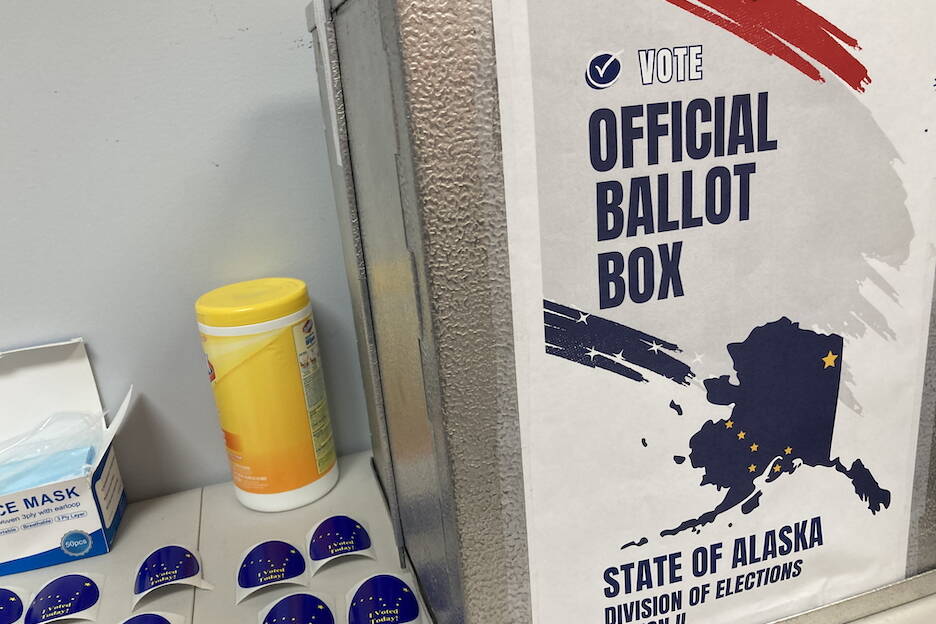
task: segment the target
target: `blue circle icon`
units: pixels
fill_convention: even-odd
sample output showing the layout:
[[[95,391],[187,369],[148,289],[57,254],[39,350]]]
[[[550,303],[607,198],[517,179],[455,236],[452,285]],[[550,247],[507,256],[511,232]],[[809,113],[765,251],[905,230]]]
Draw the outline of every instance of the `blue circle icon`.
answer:
[[[598,90],[607,88],[613,85],[620,76],[622,67],[621,63],[616,54],[606,53],[599,53],[592,58],[589,62],[585,74],[586,83],[592,88]]]
[[[92,548],[93,544],[91,536],[83,531],[75,530],[64,535],[60,544],[61,549],[67,554],[74,557],[79,557],[88,553]]]
[[[24,606],[22,601],[18,595],[12,591],[4,588],[0,588],[0,624],[11,624],[18,622],[24,611]]]

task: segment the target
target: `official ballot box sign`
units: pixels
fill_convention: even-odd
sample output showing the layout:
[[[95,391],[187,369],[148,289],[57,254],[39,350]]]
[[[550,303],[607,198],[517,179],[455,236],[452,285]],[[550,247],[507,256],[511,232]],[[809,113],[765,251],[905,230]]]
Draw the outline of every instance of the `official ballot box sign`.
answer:
[[[899,12],[872,0],[839,4],[825,0],[641,0],[448,2],[444,0],[318,0],[309,7],[338,208],[375,448],[375,461],[407,560],[411,560],[437,622],[768,623],[820,608],[798,622],[845,622],[936,590],[936,507],[929,502],[936,360],[928,345],[936,239],[931,168],[936,112],[932,73],[892,62],[894,58],[932,58],[931,5],[925,0],[902,2]]]

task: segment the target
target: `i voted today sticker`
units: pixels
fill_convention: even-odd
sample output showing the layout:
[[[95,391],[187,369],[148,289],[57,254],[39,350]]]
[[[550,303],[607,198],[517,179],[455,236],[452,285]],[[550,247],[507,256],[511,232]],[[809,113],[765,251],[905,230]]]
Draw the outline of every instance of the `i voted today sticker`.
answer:
[[[332,609],[322,598],[308,593],[303,592],[290,595],[278,600],[261,612],[260,617],[260,624],[334,624],[335,620]]]
[[[311,563],[311,571],[313,575],[328,562],[338,557],[350,555],[358,555],[376,558],[370,536],[364,524],[346,515],[336,515],[323,520],[311,530],[307,538]]]
[[[147,556],[140,565],[133,581],[134,605],[144,596],[152,591],[165,586],[176,584],[185,584],[204,589],[214,589],[211,585],[203,580],[201,563],[195,551],[181,545],[169,545],[158,548]]]
[[[10,588],[0,588],[0,624],[13,624],[19,621],[24,612],[24,600],[20,597],[24,594],[18,590]]]
[[[129,617],[119,624],[184,624],[185,618],[179,615],[155,612],[143,613]]]
[[[380,574],[370,577],[358,584],[349,595],[349,624],[388,624],[423,623],[420,607],[416,594],[405,581],[393,574]]]
[[[64,619],[74,619],[95,620],[99,606],[100,596],[99,580],[89,575],[71,574],[54,579],[37,592],[25,614],[25,624],[39,624]]]
[[[300,549],[285,541],[269,540],[248,548],[242,556],[240,565],[236,574],[236,603],[240,602],[259,588],[282,583],[290,583],[305,584],[306,561]]]

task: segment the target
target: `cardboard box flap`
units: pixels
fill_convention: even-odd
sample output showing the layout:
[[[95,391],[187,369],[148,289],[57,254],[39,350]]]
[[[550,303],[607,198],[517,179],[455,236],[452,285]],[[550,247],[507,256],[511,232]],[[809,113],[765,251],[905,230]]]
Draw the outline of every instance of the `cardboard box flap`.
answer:
[[[105,430],[102,448],[108,448],[122,428],[125,422],[134,398],[134,386],[131,385],[116,413],[110,423]]]
[[[2,432],[0,438],[7,439],[26,433],[38,425],[47,417],[58,412],[76,412],[99,413],[103,419],[102,406],[83,340],[77,338],[69,341],[0,352],[0,425]]]

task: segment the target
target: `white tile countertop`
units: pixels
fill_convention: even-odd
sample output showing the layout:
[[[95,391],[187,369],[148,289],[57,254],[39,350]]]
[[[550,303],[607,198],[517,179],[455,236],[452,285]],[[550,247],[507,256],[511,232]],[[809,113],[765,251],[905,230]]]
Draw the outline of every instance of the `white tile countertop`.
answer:
[[[401,569],[390,517],[371,465],[370,453],[357,453],[339,459],[340,479],[335,489],[319,501],[296,510],[279,513],[261,513],[246,509],[235,500],[232,483],[201,488],[132,504],[128,508],[112,551],[105,555],[0,578],[0,586],[18,587],[31,595],[52,579],[72,572],[104,576],[97,622],[115,624],[134,614],[155,611],[182,615],[191,624],[257,623],[260,612],[279,598],[298,591],[308,591],[335,605],[337,622],[346,622],[346,593],[357,583],[374,574],[385,572],[398,574],[415,588],[415,578]],[[337,514],[349,516],[367,525],[377,560],[358,556],[343,557],[325,565],[311,578],[307,587],[294,584],[276,585],[254,593],[235,606],[235,578],[242,554],[252,545],[275,538],[306,548],[306,536],[319,521]],[[215,587],[209,591],[185,585],[168,585],[149,594],[131,611],[132,580],[140,563],[152,550],[171,543],[196,548],[202,560],[204,579]]]

